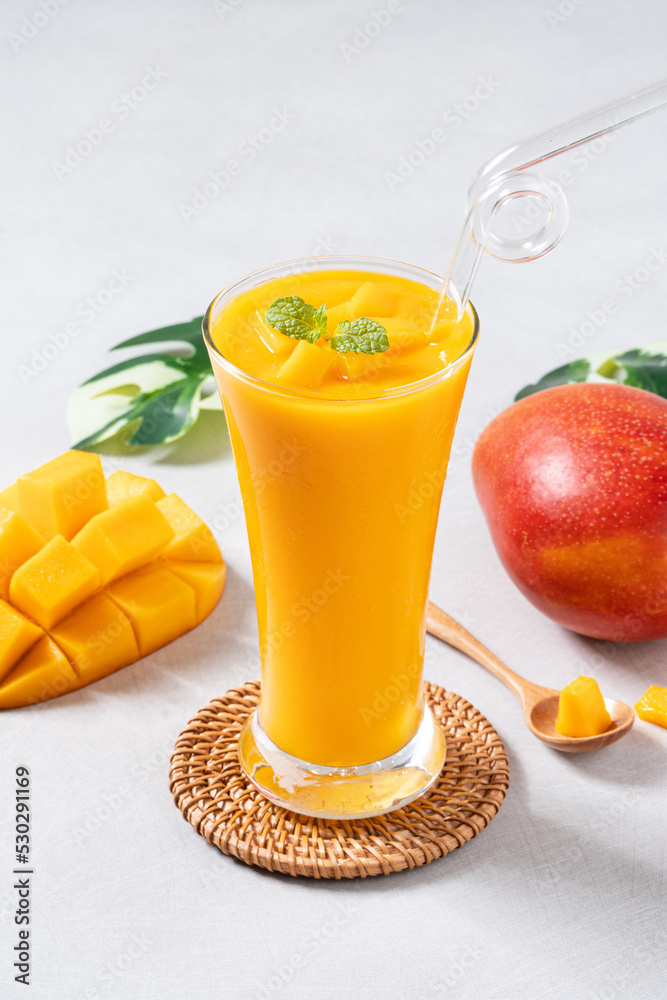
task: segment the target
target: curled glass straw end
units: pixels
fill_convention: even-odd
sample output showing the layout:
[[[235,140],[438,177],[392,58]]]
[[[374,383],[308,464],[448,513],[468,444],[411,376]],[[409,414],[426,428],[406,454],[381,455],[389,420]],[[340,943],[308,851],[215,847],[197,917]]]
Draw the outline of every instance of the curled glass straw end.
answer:
[[[443,283],[432,326],[440,319],[454,315],[459,321],[465,313],[470,292],[482,255],[486,251],[498,259],[521,263],[543,256],[555,247],[564,234],[569,216],[568,206],[561,186],[550,178],[527,169],[564,152],[575,148],[667,106],[667,79],[645,89],[588,112],[505,149],[478,171],[470,187],[471,203]],[[541,207],[538,226],[516,237],[504,236],[494,231],[494,224],[500,212],[518,198],[529,199]],[[518,216],[529,224],[528,213]]]

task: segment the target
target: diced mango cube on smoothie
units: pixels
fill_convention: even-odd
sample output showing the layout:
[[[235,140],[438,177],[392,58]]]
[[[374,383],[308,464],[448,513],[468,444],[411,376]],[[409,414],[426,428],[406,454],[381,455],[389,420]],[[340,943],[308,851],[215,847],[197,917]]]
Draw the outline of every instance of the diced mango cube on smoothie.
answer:
[[[99,455],[80,451],[69,451],[31,472],[18,478],[17,485],[20,512],[36,531],[47,540],[59,534],[69,541],[87,521],[107,507],[106,487]]]
[[[612,722],[597,683],[592,677],[580,676],[563,688],[560,693],[558,713],[555,728],[561,735],[580,738],[598,735],[606,731]]]
[[[0,708],[10,708],[38,703],[70,692],[80,687],[82,682],[64,654],[50,637],[44,635],[25,655],[7,677],[0,684]]]
[[[15,512],[19,512],[19,505],[18,488],[16,484],[14,484],[0,491],[0,506]]]
[[[44,634],[42,629],[29,620],[4,601],[0,600],[0,679],[5,677],[25,654]]]
[[[395,315],[399,301],[399,296],[388,289],[384,289],[369,280],[363,283],[352,297],[351,302],[354,318],[369,317],[387,317]]]
[[[223,592],[226,580],[226,565],[222,562],[213,563],[193,562],[169,562],[168,570],[192,587],[195,595],[195,607],[196,623],[200,622],[211,613],[217,604]]]
[[[263,317],[258,310],[257,315],[257,330],[259,338],[271,355],[275,356],[286,355],[292,352],[297,342],[292,338],[283,333],[268,326]]]
[[[423,347],[428,343],[427,328],[416,322],[390,318],[382,321],[391,346],[405,349],[411,347]]]
[[[154,501],[158,501],[165,496],[164,491],[154,479],[138,476],[122,470],[118,470],[106,479],[107,498],[109,507],[116,505],[124,500],[139,496],[145,496]]]
[[[132,622],[141,657],[147,655],[191,629],[197,624],[194,589],[162,565],[145,568],[112,583],[107,589],[108,595]]]
[[[162,553],[162,557],[169,560],[203,562],[222,562],[222,557],[218,545],[210,529],[200,517],[176,494],[171,494],[160,500],[156,505],[173,532],[173,537]]]
[[[72,544],[99,569],[103,585],[155,559],[167,546],[173,538],[174,533],[155,503],[144,495],[129,498],[118,503],[91,519],[73,539]]]
[[[6,600],[9,593],[9,586],[12,575],[19,567],[44,546],[44,540],[27,522],[20,514],[10,509],[0,507],[0,597]]]
[[[372,380],[377,377],[381,370],[383,364],[382,359],[383,353],[371,354],[348,352],[341,352],[337,362],[340,374],[349,380],[364,379]]]
[[[286,382],[292,387],[306,389],[316,388],[329,371],[336,365],[337,352],[332,350],[329,346],[321,347],[311,344],[305,340],[300,340],[296,347],[282,366],[277,377],[281,382]]]
[[[651,686],[634,706],[638,716],[643,720],[667,728],[667,688],[658,686]]]
[[[351,321],[355,319],[355,315],[352,302],[349,300],[327,309],[327,332],[328,336],[332,336],[340,322]]]
[[[45,629],[50,629],[67,615],[78,605],[96,591],[101,583],[98,569],[81,553],[61,536],[56,536],[20,567],[12,576],[10,586],[10,598],[13,605],[32,618]]]
[[[141,656],[130,620],[106,594],[96,594],[78,608],[52,631],[52,637],[79,674],[82,685],[90,683],[136,661]]]

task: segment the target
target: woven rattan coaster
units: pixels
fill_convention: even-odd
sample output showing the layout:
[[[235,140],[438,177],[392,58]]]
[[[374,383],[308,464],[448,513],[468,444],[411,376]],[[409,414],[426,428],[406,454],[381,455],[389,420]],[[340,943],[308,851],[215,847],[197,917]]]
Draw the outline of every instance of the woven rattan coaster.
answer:
[[[322,820],[298,815],[268,801],[248,781],[238,765],[237,742],[241,728],[259,700],[260,685],[257,680],[233,689],[201,709],[179,736],[170,763],[170,788],[178,807],[197,832],[223,851],[249,864],[286,874],[335,879],[387,874],[426,864],[471,840],[492,820],[501,806],[509,785],[508,761],[502,740],[484,716],[464,699],[433,684],[425,684],[425,695],[447,738],[447,760],[437,781],[427,793],[403,808],[381,816],[351,821]]]

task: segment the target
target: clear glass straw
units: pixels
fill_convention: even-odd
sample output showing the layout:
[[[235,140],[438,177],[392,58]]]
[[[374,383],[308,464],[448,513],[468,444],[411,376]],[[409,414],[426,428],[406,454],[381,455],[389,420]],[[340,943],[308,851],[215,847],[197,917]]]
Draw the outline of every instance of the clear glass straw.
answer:
[[[469,188],[469,209],[444,279],[434,321],[455,309],[457,320],[463,316],[482,255],[485,251],[503,261],[520,262],[537,259],[552,250],[563,237],[569,216],[567,202],[561,185],[556,181],[530,169],[546,160],[590,142],[667,106],[667,78],[642,90],[606,104],[505,148],[485,164],[474,177]],[[513,200],[521,197],[537,199],[541,204],[541,222],[531,234],[517,238],[504,237],[492,231],[497,212]]]

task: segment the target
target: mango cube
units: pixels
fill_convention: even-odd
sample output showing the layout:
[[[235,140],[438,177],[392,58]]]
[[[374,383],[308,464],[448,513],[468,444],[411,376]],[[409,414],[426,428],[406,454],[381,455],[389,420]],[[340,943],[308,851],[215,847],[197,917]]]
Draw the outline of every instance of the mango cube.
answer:
[[[3,600],[0,600],[0,679],[8,675],[23,656],[44,634],[41,628],[31,622]]]
[[[100,574],[96,567],[70,543],[60,536],[56,536],[20,567],[12,577],[10,585],[10,597],[12,604],[28,615],[44,628],[48,630],[98,589],[100,582]]]
[[[197,624],[194,590],[190,586],[163,566],[146,567],[113,583],[107,588],[107,594],[132,622],[141,657],[147,655],[191,629]]]
[[[170,494],[155,504],[173,531],[173,538],[161,554],[167,560],[206,562],[221,562],[222,558],[218,545],[211,531],[201,518],[175,494]]]
[[[192,588],[195,595],[195,617],[198,624],[213,611],[223,592],[226,580],[226,567],[224,562],[213,563],[193,562],[169,562],[168,569]]]
[[[291,353],[296,345],[296,341],[292,338],[283,333],[268,326],[259,311],[257,313],[257,333],[260,339],[272,356],[276,357],[285,356]]]
[[[562,735],[570,737],[586,737],[598,735],[606,731],[612,722],[597,683],[594,679],[584,676],[580,676],[563,688],[560,693],[558,714],[555,728]]]
[[[348,352],[339,353],[338,365],[339,371],[344,377],[352,380],[357,379],[366,379],[370,381],[376,378],[383,364],[383,353],[371,354]]]
[[[327,309],[327,333],[330,337],[335,333],[337,326],[344,321],[351,321],[355,319],[355,313],[351,301],[349,300]]]
[[[0,598],[7,600],[9,593],[9,583],[14,572],[28,559],[39,551],[44,545],[44,540],[25,520],[21,515],[10,509],[0,507]]]
[[[90,683],[136,661],[140,655],[132,626],[128,618],[106,594],[97,594],[81,605],[52,631],[52,637],[71,663],[81,679],[81,686]]]
[[[651,686],[634,706],[638,716],[643,720],[667,728],[667,688],[658,686]]]
[[[18,488],[16,484],[14,484],[0,491],[0,506],[15,512],[19,512],[19,505]]]
[[[0,710],[45,701],[80,688],[130,664],[196,626],[216,606],[225,586],[226,568],[213,534],[205,523],[176,495],[167,496],[155,480],[118,470],[105,483],[98,456],[71,450],[0,492]],[[297,341],[276,333],[293,350]]]
[[[368,317],[387,317],[395,315],[398,307],[399,296],[387,289],[383,289],[371,281],[367,281],[361,285],[352,297],[351,305],[355,318]]]
[[[336,364],[337,353],[328,346],[322,347],[312,344],[305,340],[300,340],[295,348],[282,366],[276,378],[288,381],[291,387],[306,389],[316,388],[325,376]]]
[[[106,487],[99,455],[78,451],[69,451],[28,474],[19,477],[16,484],[19,504],[19,511],[32,527],[47,540],[59,535],[70,540],[89,519],[107,507]]]
[[[77,674],[63,653],[50,637],[44,635],[25,655],[7,677],[0,684],[0,708],[10,708],[38,703],[70,692],[81,686],[81,682]]]
[[[145,495],[128,498],[92,518],[73,539],[72,545],[100,570],[102,585],[134,570],[156,558],[172,540],[174,533],[155,503]]]
[[[107,478],[106,483],[107,498],[109,507],[113,506],[129,498],[140,496],[145,496],[154,501],[159,500],[165,496],[164,491],[155,480],[143,477],[121,470],[117,470]]]

